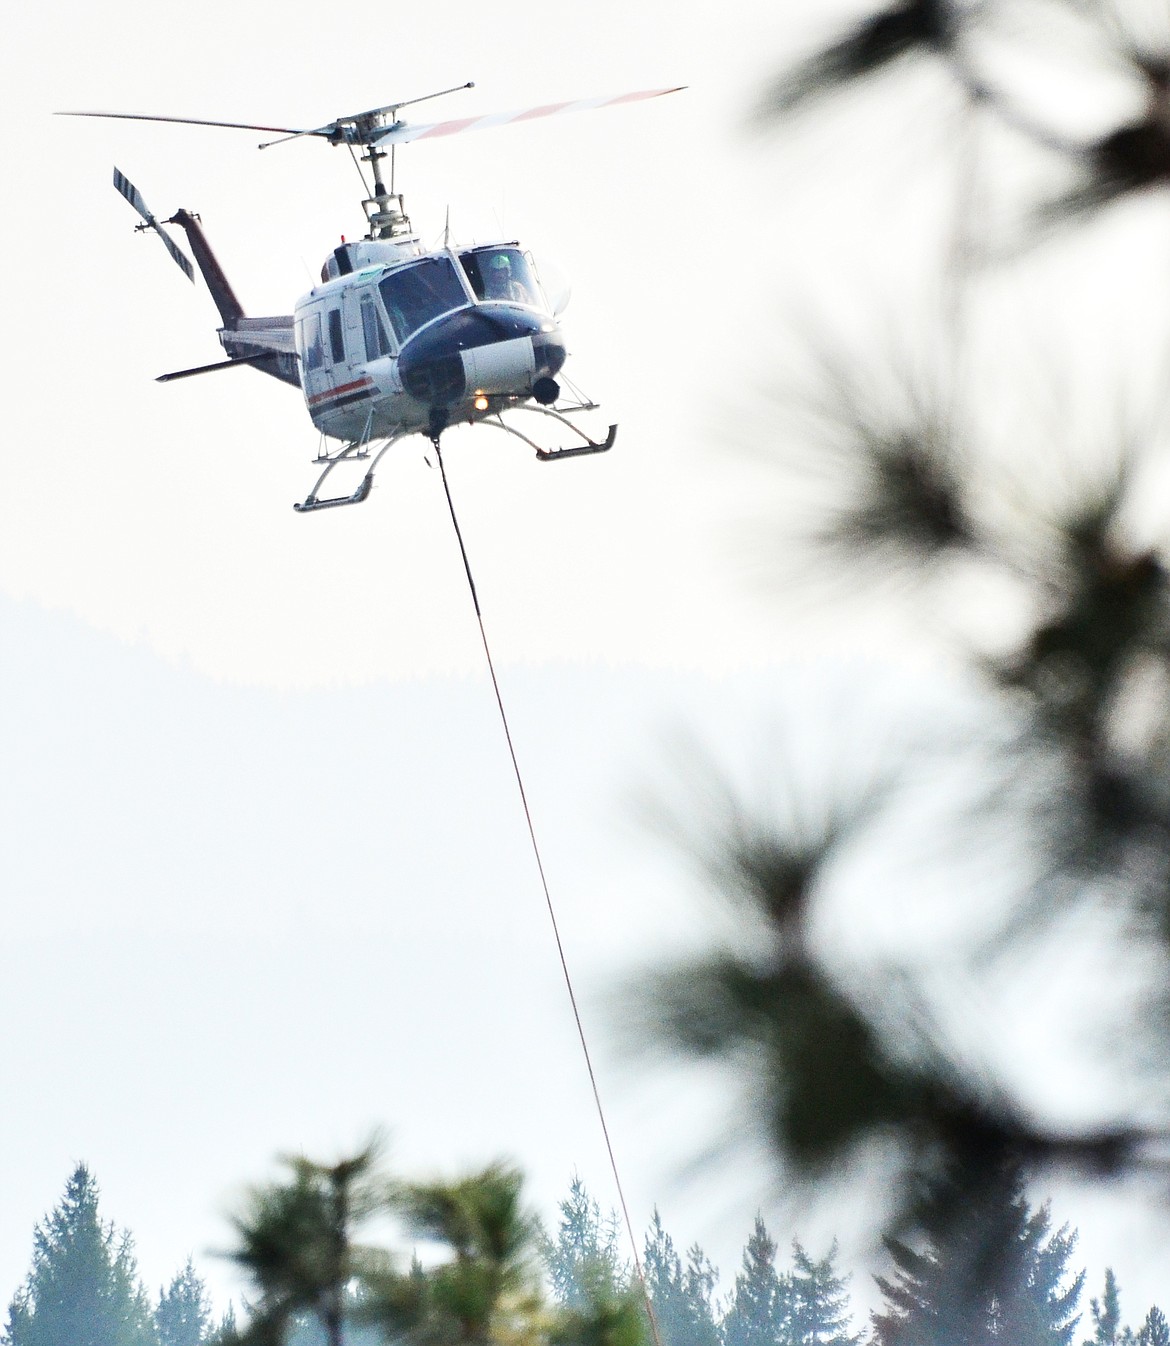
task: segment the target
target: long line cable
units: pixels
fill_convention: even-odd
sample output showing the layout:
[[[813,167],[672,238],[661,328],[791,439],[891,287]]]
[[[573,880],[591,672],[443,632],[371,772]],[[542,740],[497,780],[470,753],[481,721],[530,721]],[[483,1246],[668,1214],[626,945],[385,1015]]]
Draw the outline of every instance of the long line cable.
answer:
[[[496,673],[468,554],[454,506],[438,436],[431,439],[439,466],[444,491],[470,591],[493,689],[526,821],[532,849],[542,888],[567,991],[603,1137],[632,1252],[634,1265],[645,1303],[655,1346],[663,1346],[642,1265],[595,1072],[563,944],[523,779]]]

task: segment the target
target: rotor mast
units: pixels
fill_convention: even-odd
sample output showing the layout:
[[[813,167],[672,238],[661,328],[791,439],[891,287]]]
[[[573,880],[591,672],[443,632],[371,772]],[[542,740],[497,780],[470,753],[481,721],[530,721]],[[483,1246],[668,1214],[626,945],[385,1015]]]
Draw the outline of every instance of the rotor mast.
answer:
[[[404,210],[402,195],[394,191],[394,146],[390,152],[391,167],[390,186],[388,191],[382,176],[381,161],[387,158],[387,153],[372,143],[366,143],[366,151],[361,157],[361,162],[370,164],[373,181],[373,194],[362,201],[369,228],[366,237],[371,240],[380,239],[389,239],[411,233],[410,221]]]
[[[367,239],[391,239],[411,233],[411,223],[404,209],[402,194],[397,192],[395,184],[396,146],[393,142],[389,150],[390,168],[390,182],[387,188],[382,171],[382,161],[388,157],[386,150],[378,148],[378,141],[401,125],[398,115],[401,108],[474,87],[474,81],[386,106],[375,111],[336,123],[339,133],[336,139],[349,145],[360,144],[365,149],[360,162],[369,164],[373,181],[373,194],[362,202],[369,228]]]

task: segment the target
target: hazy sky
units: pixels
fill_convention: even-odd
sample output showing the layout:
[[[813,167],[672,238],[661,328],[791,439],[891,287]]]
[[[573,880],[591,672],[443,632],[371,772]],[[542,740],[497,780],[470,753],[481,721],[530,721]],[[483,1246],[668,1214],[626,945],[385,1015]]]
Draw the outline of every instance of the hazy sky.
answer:
[[[847,261],[842,239],[864,234],[828,162],[896,201],[914,152],[938,153],[943,139],[929,127],[875,157],[879,129],[846,140],[840,119],[783,152],[745,130],[759,83],[830,10],[735,0],[717,12],[641,3],[410,6],[343,16],[303,2],[72,5],[51,0],[10,18],[0,68],[11,200],[0,221],[8,264],[9,425],[0,508],[0,740],[8,937],[3,978],[1,1295],[15,1288],[28,1265],[33,1223],[57,1200],[72,1162],[86,1159],[103,1185],[105,1214],[132,1229],[152,1288],[194,1252],[223,1305],[231,1280],[205,1253],[227,1239],[224,1211],[280,1150],[329,1155],[385,1125],[394,1162],[413,1172],[515,1156],[547,1211],[579,1169],[604,1205],[614,1200],[442,492],[418,445],[387,458],[365,506],[301,518],[290,507],[311,486],[317,440],[294,391],[244,371],[158,386],[154,375],[218,358],[211,301],[183,278],[109,185],[116,162],[159,215],[195,209],[249,313],[288,313],[340,236],[360,234],[359,184],[345,152],[305,141],[258,153],[252,134],[50,119],[54,109],[103,109],[305,125],[473,78],[478,87],[435,107],[453,116],[684,82],[689,91],[648,104],[500,130],[399,152],[399,184],[423,238],[438,239],[448,205],[455,237],[515,234],[570,275],[570,372],[621,424],[611,455],[546,467],[501,436],[451,435],[447,458],[572,964],[578,970],[619,1156],[641,1230],[656,1200],[680,1245],[699,1240],[730,1279],[757,1205],[773,1201],[772,1179],[750,1148],[697,1183],[678,1176],[720,1126],[725,1081],[634,1069],[616,1043],[620,978],[714,925],[677,854],[640,821],[640,803],[678,788],[668,744],[689,733],[749,782],[767,777],[774,742],[827,743],[923,665],[877,615],[831,633],[816,607],[760,585],[761,525],[780,488],[748,450],[766,438],[764,383],[783,344],[781,296],[815,324],[872,296],[866,265]],[[1106,1256],[1118,1267],[1134,1318],[1161,1289],[1138,1217],[1083,1229],[1095,1292]],[[773,1232],[827,1237],[824,1217],[789,1215]]]

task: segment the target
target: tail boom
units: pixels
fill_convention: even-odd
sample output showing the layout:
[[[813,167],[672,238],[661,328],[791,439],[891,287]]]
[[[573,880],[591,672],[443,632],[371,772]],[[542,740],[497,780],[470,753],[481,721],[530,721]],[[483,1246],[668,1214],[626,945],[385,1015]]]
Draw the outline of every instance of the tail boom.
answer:
[[[165,223],[178,225],[186,233],[190,249],[221,317],[220,340],[232,363],[245,361],[265,373],[299,388],[301,383],[293,336],[293,320],[291,315],[249,319],[206,238],[197,214],[181,209]]]

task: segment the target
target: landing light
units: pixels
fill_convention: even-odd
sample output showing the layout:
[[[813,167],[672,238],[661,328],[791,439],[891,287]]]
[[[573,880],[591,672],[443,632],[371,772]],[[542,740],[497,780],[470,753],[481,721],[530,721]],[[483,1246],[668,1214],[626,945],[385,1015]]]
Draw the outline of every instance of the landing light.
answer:
[[[477,411],[486,411],[489,406],[489,398],[481,393],[476,396],[474,400],[474,406]]]

